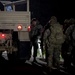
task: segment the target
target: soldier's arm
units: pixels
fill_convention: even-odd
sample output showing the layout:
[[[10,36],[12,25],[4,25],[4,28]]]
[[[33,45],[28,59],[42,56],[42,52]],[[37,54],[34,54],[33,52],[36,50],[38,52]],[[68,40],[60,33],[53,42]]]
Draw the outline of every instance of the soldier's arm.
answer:
[[[43,40],[44,44],[46,42],[47,38],[47,37],[50,33],[50,30],[48,28],[44,33]]]
[[[68,37],[71,32],[73,28],[73,25],[69,26],[66,30],[65,34],[66,34]]]
[[[71,33],[74,26],[75,25],[72,25],[68,27],[65,33],[66,37],[66,39],[71,40]]]

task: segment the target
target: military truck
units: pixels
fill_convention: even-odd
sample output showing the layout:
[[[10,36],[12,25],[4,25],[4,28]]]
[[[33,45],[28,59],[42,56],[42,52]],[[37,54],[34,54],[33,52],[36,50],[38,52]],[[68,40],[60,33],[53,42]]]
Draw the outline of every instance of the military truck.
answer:
[[[30,26],[30,22],[31,16],[30,18],[29,4],[29,0],[23,0],[19,1],[12,1],[14,2],[6,1],[1,1],[1,2],[4,6],[4,11],[0,11],[0,53],[4,51],[7,51],[9,55],[10,53],[11,55],[13,54],[18,55],[20,59],[24,59],[25,60],[30,58],[30,51],[31,53],[30,48],[31,50],[30,43],[29,34]],[[15,7],[19,6],[22,10],[22,6],[21,8],[20,5],[24,5],[25,3],[25,9],[26,7],[25,11],[21,11]]]

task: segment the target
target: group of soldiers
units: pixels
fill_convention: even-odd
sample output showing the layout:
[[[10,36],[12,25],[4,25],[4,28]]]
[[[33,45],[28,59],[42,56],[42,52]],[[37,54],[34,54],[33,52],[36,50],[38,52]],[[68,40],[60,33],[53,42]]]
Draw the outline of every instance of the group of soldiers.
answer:
[[[73,38],[73,34],[75,37],[74,33],[75,29],[75,19],[72,18],[68,20],[69,19],[65,19],[64,24],[65,25],[61,25],[58,21],[56,17],[57,16],[52,16],[47,24],[46,26],[45,24],[44,28],[36,18],[33,18],[31,22],[31,29],[29,34],[31,42],[31,46],[35,47],[34,48],[34,58],[33,62],[37,62],[36,60],[38,45],[37,43],[38,37],[41,41],[41,48],[43,52],[45,49],[46,53],[46,59],[48,70],[51,71],[53,67],[58,69],[59,71],[60,67],[60,53],[61,55],[64,60],[64,64],[62,65],[66,68],[70,68],[72,63],[73,65],[75,64],[74,60],[75,56],[75,50],[74,52],[75,46],[75,42]]]

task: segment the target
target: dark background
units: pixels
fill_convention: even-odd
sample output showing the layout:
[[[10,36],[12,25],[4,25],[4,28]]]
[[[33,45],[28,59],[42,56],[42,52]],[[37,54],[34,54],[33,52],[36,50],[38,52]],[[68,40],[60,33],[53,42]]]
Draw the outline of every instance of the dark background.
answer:
[[[47,23],[51,16],[56,16],[59,22],[62,23],[64,23],[62,22],[66,19],[75,18],[75,11],[74,13],[75,8],[75,4],[74,0],[73,1],[71,0],[30,0],[30,4],[31,18],[35,18],[34,17],[38,19],[41,23],[43,25],[45,25]],[[19,10],[20,6],[17,6],[17,10],[18,8]],[[17,1],[15,0],[8,0],[11,1]],[[24,5],[21,6],[22,8],[23,6],[26,7]],[[20,9],[23,10],[24,10],[24,8]],[[1,3],[0,6],[1,8]]]
[[[52,15],[56,16],[57,17],[59,22],[62,23],[63,23],[63,22],[67,17],[67,19],[74,18],[75,17],[74,13],[75,14],[74,10],[75,8],[75,2],[71,0],[31,0],[30,4],[31,2],[31,11],[33,12],[32,15],[33,13],[32,17],[34,17],[39,18],[42,23],[42,24],[46,24],[48,20],[49,20]]]

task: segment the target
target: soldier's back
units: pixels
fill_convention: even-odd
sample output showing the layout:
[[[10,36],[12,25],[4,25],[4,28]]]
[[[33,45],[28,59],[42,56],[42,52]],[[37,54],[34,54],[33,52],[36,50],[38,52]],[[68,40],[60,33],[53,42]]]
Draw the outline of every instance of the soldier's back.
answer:
[[[64,42],[65,38],[63,33],[63,29],[62,25],[58,24],[60,23],[54,23],[56,24],[52,24],[50,28],[51,32],[49,39],[50,42],[54,44],[62,44]]]

